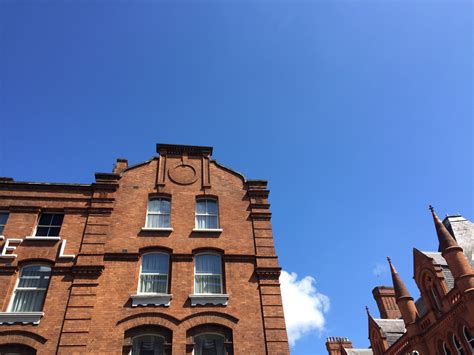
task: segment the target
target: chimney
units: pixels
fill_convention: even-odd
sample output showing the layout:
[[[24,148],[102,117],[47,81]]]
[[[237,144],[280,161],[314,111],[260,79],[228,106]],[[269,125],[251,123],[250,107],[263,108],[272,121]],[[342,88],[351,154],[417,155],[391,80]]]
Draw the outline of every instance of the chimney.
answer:
[[[393,287],[382,286],[378,286],[372,290],[373,296],[377,304],[380,314],[381,319],[396,319],[401,318],[401,313],[396,303],[396,298],[395,291]]]
[[[347,353],[343,350],[345,349],[350,349],[354,346],[352,346],[352,342],[347,338],[343,337],[328,337],[326,343],[326,347],[329,355],[344,355]]]
[[[115,166],[114,164],[113,173],[115,174],[119,174],[128,167],[128,160],[126,159],[121,158],[117,159]]]

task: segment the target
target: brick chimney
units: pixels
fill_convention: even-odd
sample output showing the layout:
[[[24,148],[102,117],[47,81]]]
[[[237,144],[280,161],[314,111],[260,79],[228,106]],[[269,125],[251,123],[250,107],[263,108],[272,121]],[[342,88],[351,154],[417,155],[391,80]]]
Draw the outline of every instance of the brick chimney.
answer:
[[[129,160],[120,158],[118,159],[117,160],[115,166],[114,164],[113,173],[115,174],[119,174],[128,167],[128,161]]]
[[[347,353],[343,350],[345,349],[349,349],[353,347],[351,342],[348,338],[342,337],[328,337],[326,343],[326,347],[329,355],[344,355]]]
[[[379,286],[372,289],[373,296],[377,304],[380,314],[381,319],[396,319],[401,317],[401,314],[396,302],[396,298],[395,291],[393,287],[383,286]]]

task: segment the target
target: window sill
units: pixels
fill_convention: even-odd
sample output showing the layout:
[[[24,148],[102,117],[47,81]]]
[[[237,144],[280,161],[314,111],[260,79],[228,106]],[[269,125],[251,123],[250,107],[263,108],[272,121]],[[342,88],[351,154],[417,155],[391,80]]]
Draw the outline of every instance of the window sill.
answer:
[[[228,302],[229,296],[228,294],[190,294],[189,297],[191,301],[191,306],[204,305],[210,304],[215,305],[222,305],[226,306]]]
[[[143,306],[153,305],[158,306],[169,306],[172,298],[172,294],[156,293],[151,293],[147,294],[137,294],[131,295],[132,301],[132,308],[140,305]]]
[[[0,312],[0,324],[12,324],[16,323],[29,324],[35,324],[35,325],[39,324],[40,320],[44,315],[44,312]]]
[[[26,235],[25,240],[29,240],[46,241],[57,241],[61,240],[61,237],[59,236],[50,237],[38,236],[27,236]]]
[[[173,231],[173,228],[169,227],[152,228],[148,227],[145,227],[141,228],[141,231],[147,232],[152,231],[169,231],[169,232]]]
[[[220,233],[224,230],[220,228],[214,229],[205,229],[193,228],[192,232],[207,233]]]

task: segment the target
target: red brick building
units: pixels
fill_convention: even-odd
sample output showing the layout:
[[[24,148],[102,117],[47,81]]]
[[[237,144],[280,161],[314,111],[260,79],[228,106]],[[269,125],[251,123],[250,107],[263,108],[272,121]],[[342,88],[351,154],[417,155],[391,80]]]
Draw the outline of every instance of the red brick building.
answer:
[[[157,144],[159,156],[130,168],[126,160],[118,159],[112,173],[97,173],[95,183],[88,184],[26,183],[3,177],[0,182],[0,237],[2,245],[0,256],[0,354],[108,353],[113,354],[289,354],[278,276],[280,269],[274,247],[269,210],[267,182],[262,180],[246,180],[242,175],[211,160],[212,147]]]
[[[328,338],[326,345],[329,355],[361,354],[416,355],[434,354],[447,355],[463,355],[474,354],[474,240],[474,225],[461,216],[447,216],[442,223],[432,208],[431,209],[439,242],[439,252],[424,252],[414,249],[414,279],[420,291],[421,297],[415,302],[389,258],[393,287],[382,286],[374,288],[373,295],[379,308],[380,318],[375,318],[368,311],[368,331],[371,349],[354,349],[349,339],[337,337]]]

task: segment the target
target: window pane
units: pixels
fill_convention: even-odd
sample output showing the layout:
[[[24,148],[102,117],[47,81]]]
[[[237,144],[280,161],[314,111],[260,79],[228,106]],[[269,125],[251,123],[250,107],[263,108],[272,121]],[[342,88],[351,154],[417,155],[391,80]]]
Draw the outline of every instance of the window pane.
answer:
[[[218,227],[218,221],[217,216],[207,216],[206,219],[206,228],[211,229],[217,229]]]
[[[206,217],[204,216],[196,216],[196,228],[201,229],[206,229]]]
[[[12,308],[12,312],[30,312],[41,311],[45,294],[45,291],[41,290],[40,291],[32,290],[15,290],[15,297]]]
[[[159,205],[160,201],[156,199],[152,200],[150,200],[148,204],[148,211],[153,212],[158,212],[159,210]]]
[[[60,227],[53,227],[49,228],[48,236],[59,236],[60,232]]]
[[[159,215],[150,215],[149,213],[147,220],[147,227],[150,228],[158,228],[159,226]]]
[[[161,199],[160,212],[168,214],[170,213],[170,201],[165,199]]]
[[[38,227],[36,232],[36,236],[48,236],[48,234],[49,228],[47,227]]]
[[[196,283],[195,292],[198,294],[206,293],[217,294],[222,294],[221,285],[221,279],[220,275],[196,275],[195,278]]]
[[[0,236],[3,232],[4,226],[6,224],[9,214],[7,213],[2,213],[4,212],[0,213]]]
[[[196,213],[201,214],[207,213],[206,212],[206,200],[198,200],[196,203]]]
[[[132,355],[164,355],[163,342],[164,344],[164,338],[158,336],[148,335],[140,336],[133,339]]]
[[[169,255],[165,254],[161,254],[155,253],[157,254],[147,254],[143,255],[142,260],[142,273],[155,273],[168,274],[169,262]]]
[[[207,212],[208,214],[212,214],[217,215],[218,213],[217,201],[213,200],[207,200]]]
[[[196,263],[195,265],[196,273],[206,273],[219,274],[220,276],[221,270],[221,257],[217,255],[210,255],[206,254],[204,255],[198,255],[194,258]]]
[[[36,288],[38,287],[43,288],[47,288],[49,282],[51,269],[47,266],[38,265],[28,266],[23,268],[20,275],[20,279],[17,287],[32,287]]]
[[[139,292],[144,293],[167,293],[167,275],[141,275]]]
[[[159,227],[162,228],[168,228],[170,225],[170,216],[168,215],[160,215],[159,218]]]
[[[39,225],[50,225],[52,220],[53,215],[49,213],[45,213],[41,214],[38,224]]]
[[[61,226],[63,221],[64,215],[62,214],[54,214],[52,218],[52,222],[51,224],[55,226]]]
[[[194,338],[195,346],[195,352],[194,350],[195,355],[225,355],[224,341],[224,337],[216,334],[203,334]]]

